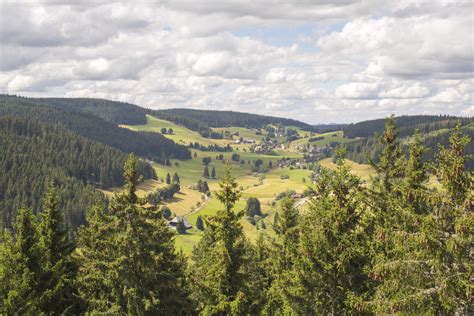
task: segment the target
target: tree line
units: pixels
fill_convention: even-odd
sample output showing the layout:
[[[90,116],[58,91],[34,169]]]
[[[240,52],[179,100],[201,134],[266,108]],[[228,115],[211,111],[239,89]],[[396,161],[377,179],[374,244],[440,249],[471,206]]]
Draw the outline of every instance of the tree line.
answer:
[[[35,212],[40,210],[41,201],[49,182],[54,181],[58,187],[59,193],[62,197],[60,207],[64,210],[68,225],[73,228],[85,223],[85,210],[93,204],[95,200],[105,202],[103,195],[95,189],[122,186],[125,182],[122,171],[127,155],[111,147],[86,139],[66,130],[62,127],[44,124],[26,119],[10,117],[0,117],[0,165],[2,169],[2,174],[0,178],[0,226],[5,227],[11,227],[15,217],[16,210],[24,206],[31,207]],[[139,171],[144,179],[156,179],[156,174],[153,168],[147,163],[140,160],[137,164]]]
[[[143,132],[137,132],[122,128],[97,116],[88,113],[75,110],[71,105],[63,108],[49,105],[31,103],[29,99],[10,96],[0,96],[0,116],[12,116],[36,120],[42,123],[54,125],[59,125],[81,136],[110,146],[127,153],[133,153],[157,162],[163,164],[170,158],[183,159],[191,159],[191,153],[185,146],[176,144],[159,133]],[[45,104],[48,99],[41,99]]]
[[[162,314],[245,315],[394,314],[469,314],[473,311],[471,278],[472,274],[471,246],[473,241],[472,190],[472,176],[463,168],[466,158],[463,151],[470,139],[462,134],[459,127],[451,133],[449,146],[441,148],[433,162],[425,163],[422,158],[425,151],[419,133],[415,133],[406,158],[396,135],[394,121],[391,117],[378,141],[382,144],[379,162],[372,165],[378,173],[371,184],[364,184],[345,162],[343,151],[338,152],[336,170],[322,168],[313,189],[314,193],[305,212],[299,213],[291,197],[282,198],[273,227],[275,237],[261,235],[254,245],[246,239],[241,222],[244,212],[235,210],[235,206],[241,195],[238,184],[228,168],[215,195],[222,205],[215,215],[202,218],[203,237],[193,251],[192,259],[189,263],[174,249],[173,236],[160,211],[144,208],[142,200],[135,195],[138,180],[137,161],[132,155],[125,165],[126,190],[113,198],[108,209],[97,205],[88,212],[88,225],[81,227],[77,234],[76,251],[63,236],[61,217],[55,209],[54,192],[48,194],[43,210],[37,219],[27,210],[21,210],[14,233],[5,230],[0,248],[1,310],[5,313],[51,313]],[[428,171],[437,175],[440,187],[428,186]]]

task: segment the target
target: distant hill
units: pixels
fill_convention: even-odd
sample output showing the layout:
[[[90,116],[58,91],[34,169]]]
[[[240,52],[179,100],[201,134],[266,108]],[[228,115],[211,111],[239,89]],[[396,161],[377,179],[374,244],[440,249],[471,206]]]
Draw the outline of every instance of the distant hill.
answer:
[[[200,110],[191,109],[184,109],[180,108],[176,109],[155,110],[150,113],[160,118],[171,121],[177,124],[183,125],[188,128],[199,132],[210,127],[231,127],[260,128],[269,124],[276,125],[293,126],[310,131],[313,127],[306,123],[291,119],[253,114],[230,111]]]
[[[146,111],[145,109],[133,104],[102,99],[84,98],[23,98],[35,104],[38,104],[57,107],[68,110],[73,110],[85,112],[101,118],[106,121],[116,124],[131,125],[139,125],[146,124]]]
[[[462,133],[474,140],[474,119],[448,116],[404,116],[396,118],[397,134],[407,152],[408,150],[407,145],[416,128],[421,132],[423,145],[427,147],[428,151],[424,155],[424,160],[432,160],[436,154],[439,146],[448,146],[450,133],[459,121],[462,127]],[[385,119],[377,120],[367,121],[349,125],[344,128],[345,135],[349,134],[350,136],[360,138],[342,145],[346,148],[347,154],[347,158],[359,163],[367,163],[371,160],[377,162],[379,156],[382,148],[376,136],[376,133],[380,134],[384,131]],[[470,170],[474,170],[474,143],[472,140],[465,149],[466,154],[472,156],[467,160],[466,167]]]
[[[140,132],[136,132],[123,128],[118,127],[117,125],[85,111],[79,110],[70,105],[58,105],[54,100],[52,104],[47,104],[47,99],[41,99],[42,104],[33,103],[32,99],[10,96],[0,96],[0,116],[11,116],[29,118],[33,118],[38,121],[55,125],[60,125],[86,138],[103,143],[128,153],[133,152],[140,156],[145,157],[160,163],[164,163],[168,158],[185,159],[191,158],[190,151],[184,146],[177,144],[158,133]],[[105,113],[102,109],[100,113]]]
[[[396,117],[396,126],[400,136],[403,137],[413,134],[414,130],[418,128],[422,133],[426,133],[444,128],[451,128],[455,126],[458,121],[460,121],[462,125],[466,125],[474,121],[474,118],[465,118],[442,115],[417,115],[413,116],[404,116]],[[386,119],[375,119],[347,125],[343,128],[344,136],[349,138],[362,137],[366,138],[371,137],[376,133],[381,133],[384,129]]]
[[[105,203],[105,197],[94,188],[104,188],[124,185],[123,168],[127,155],[120,151],[109,146],[87,139],[67,130],[59,125],[52,125],[38,122],[30,118],[24,118],[4,116],[0,118],[0,163],[2,167],[0,179],[0,225],[10,227],[18,209],[22,207],[30,207],[35,211],[40,210],[43,196],[50,182],[54,182],[61,197],[61,206],[64,212],[68,225],[73,228],[85,223],[85,212],[96,202]],[[156,177],[154,169],[147,163],[140,161],[139,166],[140,173],[147,179]]]

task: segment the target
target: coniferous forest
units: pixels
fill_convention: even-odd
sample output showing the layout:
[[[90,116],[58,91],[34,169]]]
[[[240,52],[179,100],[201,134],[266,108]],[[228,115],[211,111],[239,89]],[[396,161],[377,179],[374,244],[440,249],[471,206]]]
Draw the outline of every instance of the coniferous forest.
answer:
[[[33,177],[46,186],[41,203],[33,207],[23,207],[21,201],[10,206],[17,214],[14,223],[2,233],[0,247],[0,309],[2,314],[60,314],[205,315],[284,315],[407,314],[466,315],[474,313],[472,298],[472,268],[473,221],[472,176],[464,166],[468,158],[464,150],[470,141],[459,125],[450,133],[448,146],[442,146],[432,158],[425,159],[426,150],[419,131],[415,131],[409,144],[402,144],[397,136],[394,118],[389,118],[376,141],[380,149],[377,159],[370,161],[376,173],[368,184],[352,172],[342,148],[335,155],[336,169],[323,168],[313,184],[307,210],[300,213],[290,195],[279,201],[271,235],[262,235],[253,243],[246,239],[240,219],[246,214],[235,206],[242,192],[229,166],[214,196],[222,206],[214,215],[203,217],[203,236],[188,260],[175,248],[174,237],[160,209],[149,205],[137,195],[137,185],[146,168],[140,167],[140,160],[131,153],[126,161],[110,147],[90,143],[86,140],[41,124],[7,117],[1,121],[1,140],[19,138],[20,142],[1,144],[16,158],[2,160],[17,177],[33,170],[21,168],[20,159],[52,161],[43,164]],[[64,200],[64,181],[101,182],[101,168],[109,168],[115,176],[107,181],[124,181],[126,187],[107,203],[84,193],[77,205],[87,212],[86,221],[72,234],[67,211],[60,207]],[[102,156],[94,170],[87,168],[89,154],[95,151]],[[48,145],[61,142],[63,151],[51,156]],[[428,174],[436,175],[440,186],[428,186]],[[21,157],[23,147],[30,147],[37,155]],[[122,177],[117,174],[119,163],[124,165]],[[57,173],[57,179],[43,176]]]

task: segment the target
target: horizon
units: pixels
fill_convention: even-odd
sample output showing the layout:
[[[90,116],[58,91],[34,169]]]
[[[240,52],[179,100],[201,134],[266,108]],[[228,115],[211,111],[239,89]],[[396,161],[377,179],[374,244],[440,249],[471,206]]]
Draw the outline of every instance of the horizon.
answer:
[[[367,121],[380,120],[386,119],[390,116],[384,116],[386,117],[381,117],[364,120],[348,122],[332,122],[318,123],[314,124],[301,120],[296,120],[312,126],[337,125],[346,125],[355,124]],[[161,110],[165,110],[184,109],[205,111],[209,110],[214,111],[220,111],[224,112],[228,111],[232,112],[241,113],[262,115],[264,116],[285,118],[281,116],[276,116],[268,114],[262,114],[256,113],[231,110],[207,109],[201,109],[189,107],[176,107],[174,108],[170,108],[158,109]],[[142,106],[138,104],[134,104],[126,101],[115,100],[100,98],[76,97],[70,97],[64,99],[89,99],[104,100],[113,102],[124,103],[128,103],[128,104],[146,109],[154,109]],[[32,97],[19,95],[7,94],[0,94],[13,97],[26,98],[42,98],[46,99],[51,98],[62,98],[60,97]],[[434,114],[402,114],[395,115],[395,118],[406,116],[431,116]],[[470,118],[473,116],[458,116],[447,114],[442,113],[433,115],[439,116],[443,116],[465,118]]]
[[[183,2],[149,2],[75,3],[44,1],[5,1],[1,3],[0,93],[23,95],[29,97],[73,97],[100,98],[130,103],[153,109],[178,108],[192,108],[210,110],[230,110],[272,116],[289,117],[311,124],[345,124],[386,117],[392,113],[396,115],[448,115],[469,117],[474,115],[473,88],[474,67],[472,23],[474,4],[470,1],[406,1],[387,4],[378,0],[366,2],[348,0],[340,2],[320,1],[316,3],[227,2],[223,3],[199,2],[188,5]]]

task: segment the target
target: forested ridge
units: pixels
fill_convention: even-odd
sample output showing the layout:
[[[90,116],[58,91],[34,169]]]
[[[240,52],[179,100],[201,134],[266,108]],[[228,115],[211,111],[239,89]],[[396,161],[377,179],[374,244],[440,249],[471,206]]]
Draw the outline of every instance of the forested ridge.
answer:
[[[74,229],[85,222],[85,210],[91,207],[96,201],[104,204],[105,198],[94,188],[105,188],[124,185],[123,166],[126,159],[126,154],[106,145],[88,140],[58,126],[50,125],[24,118],[6,117],[0,117],[0,165],[2,169],[2,174],[0,178],[0,212],[1,216],[0,225],[11,227],[17,210],[24,206],[31,207],[35,212],[40,209],[42,198],[49,183],[53,182],[58,186],[61,197],[61,207],[67,219],[67,224]],[[145,179],[156,178],[155,171],[147,162],[138,161],[137,168]]]
[[[122,128],[97,116],[87,113],[75,110],[68,106],[67,109],[50,105],[42,105],[31,103],[28,98],[24,98],[9,96],[0,96],[0,116],[12,116],[28,118],[33,118],[39,121],[50,124],[60,125],[86,138],[106,144],[127,153],[133,153],[160,163],[164,163],[168,158],[185,159],[190,159],[191,155],[188,149],[184,146],[176,144],[159,133],[143,132],[137,132]],[[40,99],[44,102],[50,99]]]
[[[424,160],[429,160],[433,159],[438,151],[439,146],[447,146],[449,143],[449,135],[457,121],[466,124],[470,122],[470,119],[453,119],[440,121],[423,125],[428,131],[426,132],[420,129],[422,142],[427,149],[424,155]],[[376,136],[365,138],[359,139],[343,144],[347,151],[347,158],[355,162],[367,164],[371,160],[378,162],[379,156],[382,150],[382,146],[378,141]],[[471,142],[466,145],[465,150],[467,157],[465,165],[468,170],[474,170],[474,144]],[[474,136],[474,124],[461,126],[461,131],[472,139]],[[397,136],[403,135],[407,137],[406,130],[414,130],[414,126],[411,126],[403,131],[397,130]],[[410,138],[405,139],[403,147],[405,153],[408,153],[408,145]],[[429,133],[433,131],[435,133]]]
[[[400,137],[404,137],[412,135],[416,129],[425,134],[435,130],[446,128],[452,128],[459,122],[464,126],[474,121],[474,118],[466,118],[443,115],[415,115],[413,116],[400,116],[395,118],[397,126],[397,132]],[[377,119],[375,120],[368,120],[357,123],[345,125],[343,128],[344,136],[350,138],[360,137],[367,138],[371,137],[376,133],[380,133],[384,131],[385,119]]]
[[[193,109],[186,109],[177,109],[155,110],[151,112],[158,117],[177,123],[198,132],[205,129],[209,129],[209,127],[227,127],[231,126],[251,128],[261,128],[269,124],[280,124],[286,126],[292,126],[299,127],[304,130],[312,130],[312,126],[297,120],[246,113],[230,111],[199,110]]]
[[[68,110],[73,110],[85,112],[101,118],[106,121],[116,124],[135,125],[146,124],[146,120],[145,109],[133,104],[102,99],[86,98],[35,98],[17,97],[23,99],[35,104],[39,104],[61,108]]]
[[[139,176],[136,157],[130,156],[124,167],[125,191],[112,198],[109,209],[99,205],[88,210],[86,226],[81,227],[75,240],[68,239],[58,206],[58,197],[54,187],[50,187],[41,211],[36,217],[29,209],[20,209],[14,231],[4,231],[0,248],[0,312],[7,314],[56,314],[60,313],[194,315],[284,315],[405,314],[467,315],[474,313],[472,299],[472,257],[473,229],[472,176],[465,168],[466,156],[463,149],[470,141],[458,125],[450,134],[448,146],[440,148],[434,159],[426,162],[423,158],[426,151],[419,132],[411,136],[407,156],[396,133],[394,118],[389,118],[384,131],[376,138],[381,148],[379,158],[372,165],[378,174],[371,183],[365,183],[351,171],[344,158],[344,150],[336,152],[336,170],[322,168],[312,187],[312,195],[306,212],[299,212],[291,198],[286,196],[280,203],[272,227],[274,234],[261,236],[252,244],[244,235],[241,222],[244,212],[235,208],[241,194],[238,184],[228,168],[215,195],[222,205],[215,215],[204,218],[203,237],[193,252],[192,260],[188,261],[174,249],[173,236],[160,210],[146,206],[136,193]],[[439,187],[428,187],[429,173],[438,177]]]

